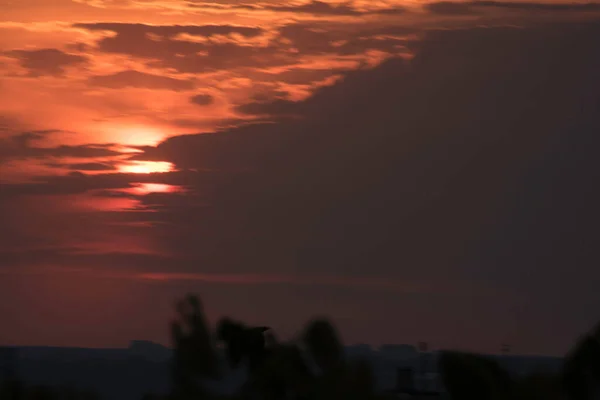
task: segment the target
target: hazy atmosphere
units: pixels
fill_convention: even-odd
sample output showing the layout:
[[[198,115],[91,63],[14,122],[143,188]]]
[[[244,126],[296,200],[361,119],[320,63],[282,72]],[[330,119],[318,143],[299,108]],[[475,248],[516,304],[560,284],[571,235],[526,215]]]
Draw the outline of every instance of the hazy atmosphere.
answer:
[[[105,347],[124,346],[134,338],[169,344],[169,324],[175,299],[190,291],[201,293],[211,322],[226,314],[255,325],[268,325],[285,337],[292,335],[313,315],[330,315],[346,343],[430,343],[431,348],[453,348],[495,353],[507,342],[517,353],[560,355],[600,317],[598,228],[600,196],[600,3],[559,2],[374,0],[325,1],[157,0],[0,0],[0,340],[1,344]]]

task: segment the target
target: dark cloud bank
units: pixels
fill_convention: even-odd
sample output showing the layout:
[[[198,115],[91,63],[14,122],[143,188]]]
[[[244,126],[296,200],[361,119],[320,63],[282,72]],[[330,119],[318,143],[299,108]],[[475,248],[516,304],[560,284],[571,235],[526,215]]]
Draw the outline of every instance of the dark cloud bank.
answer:
[[[194,234],[182,235],[174,247],[186,254],[194,254],[205,268],[223,271],[248,268],[318,273],[323,271],[411,280],[470,280],[528,299],[530,306],[554,309],[564,324],[585,326],[597,316],[577,311],[593,304],[594,290],[589,282],[598,281],[598,254],[593,243],[598,219],[600,165],[596,153],[600,128],[600,51],[594,40],[600,33],[599,24],[541,26],[528,29],[499,28],[432,32],[415,47],[417,57],[410,62],[392,60],[370,72],[357,72],[338,85],[324,89],[307,101],[293,105],[274,102],[270,111],[299,114],[303,119],[218,133],[171,138],[144,157],[174,162],[178,167],[213,170],[213,186],[191,183],[208,196],[210,206],[185,219],[181,208],[168,218],[178,218],[179,229]],[[551,326],[553,318],[537,309],[538,326]],[[541,346],[560,341],[561,330]]]
[[[600,11],[600,3],[595,3],[591,2],[587,3],[550,3],[528,2],[480,1],[452,2],[454,1],[441,1],[426,4],[425,8],[429,11],[436,14],[453,15],[464,15],[481,13],[487,10],[501,10],[532,13],[544,13],[553,12],[561,14],[572,12],[596,12]]]

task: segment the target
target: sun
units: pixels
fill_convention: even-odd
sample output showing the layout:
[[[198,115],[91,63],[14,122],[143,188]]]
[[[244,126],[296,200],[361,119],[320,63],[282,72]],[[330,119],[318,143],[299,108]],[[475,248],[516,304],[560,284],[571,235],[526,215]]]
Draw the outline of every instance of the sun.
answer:
[[[144,195],[154,193],[171,193],[184,192],[185,190],[183,187],[179,186],[161,183],[157,183],[135,182],[137,183],[132,183],[130,188],[123,189],[122,192],[135,194],[138,195]]]
[[[116,143],[122,146],[155,146],[169,136],[170,131],[164,127],[152,126],[146,124],[112,121],[106,122],[96,123],[87,130],[93,133],[96,139],[100,138],[102,142]]]
[[[159,161],[132,161],[125,164],[120,165],[119,170],[120,172],[129,173],[142,174],[161,173],[170,172],[174,170],[173,164],[169,162]]]

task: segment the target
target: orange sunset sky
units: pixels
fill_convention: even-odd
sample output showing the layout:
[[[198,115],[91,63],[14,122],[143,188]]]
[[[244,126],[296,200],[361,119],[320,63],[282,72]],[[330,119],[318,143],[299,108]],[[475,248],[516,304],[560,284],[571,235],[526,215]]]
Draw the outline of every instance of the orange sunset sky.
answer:
[[[276,328],[283,336],[292,334],[313,314],[331,314],[349,344],[430,341],[433,346],[496,352],[502,342],[512,342],[516,352],[559,354],[598,318],[598,255],[593,242],[598,222],[597,149],[600,124],[600,3],[556,1],[286,0],[0,0],[0,320],[0,344],[40,344],[86,346],[121,346],[136,338],[168,343],[168,325],[174,299],[189,291],[201,293],[211,320],[224,314]]]

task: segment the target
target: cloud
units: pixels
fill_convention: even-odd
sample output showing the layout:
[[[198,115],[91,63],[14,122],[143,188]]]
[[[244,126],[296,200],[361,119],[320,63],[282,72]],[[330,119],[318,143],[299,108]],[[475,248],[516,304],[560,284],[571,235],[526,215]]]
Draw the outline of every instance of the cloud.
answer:
[[[183,26],[156,26],[136,24],[86,24],[89,29],[110,29],[115,35],[103,38],[97,42],[97,49],[102,52],[130,56],[141,60],[152,68],[171,69],[179,73],[196,74],[220,71],[234,72],[292,66],[303,62],[305,57],[315,56],[328,57],[334,60],[339,57],[364,57],[367,52],[376,50],[394,54],[402,53],[402,44],[397,37],[384,36],[379,28],[349,30],[337,25],[333,27],[317,23],[289,24],[277,29],[266,30],[250,27],[216,26]],[[340,66],[330,66],[330,70]]]
[[[123,9],[156,10],[190,14],[194,13],[198,15],[207,13],[216,14],[231,13],[237,15],[249,16],[253,18],[259,17],[268,18],[283,13],[292,14],[296,17],[317,17],[321,16],[358,17],[370,15],[394,15],[404,13],[405,9],[399,4],[390,4],[383,8],[364,3],[360,4],[361,8],[357,8],[353,2],[336,3],[314,0],[300,4],[288,1],[266,1],[258,4],[236,1],[221,1],[217,3],[205,1],[167,1],[155,0],[139,1],[81,0],[97,7],[112,8],[117,6]]]
[[[396,25],[392,26],[358,27],[349,30],[337,29],[330,29],[319,24],[303,23],[285,25],[279,29],[281,37],[290,42],[292,47],[304,56],[316,54],[337,54],[341,55],[362,54],[369,50],[380,50],[395,54],[400,53],[398,46],[403,43],[398,40],[403,36],[421,32],[421,29]]]
[[[252,70],[247,72],[252,79],[257,79],[266,82],[271,82],[276,85],[278,82],[282,82],[293,85],[304,85],[319,81],[347,72],[349,70],[354,69],[361,63],[357,61],[348,61],[345,69],[332,57],[331,61],[327,60],[324,62],[332,66],[330,68],[322,69],[316,69],[317,65],[313,65],[309,64],[301,67],[295,66],[285,67],[285,70],[273,72],[274,73]],[[281,96],[286,93],[280,90],[273,94]]]
[[[464,15],[476,13],[472,6],[470,2],[463,2],[441,1],[442,2],[427,3],[424,7],[426,10],[434,14],[449,15]]]
[[[75,171],[67,175],[38,177],[35,182],[25,183],[11,183],[3,184],[2,196],[11,197],[25,195],[54,195],[77,194],[85,193],[91,190],[102,189],[109,189],[126,188],[130,186],[128,181],[131,177],[125,174],[119,174],[115,173],[92,176],[79,172]]]
[[[76,26],[93,30],[110,30],[117,34],[112,37],[105,37],[97,43],[97,48],[101,51],[109,53],[123,54],[149,60],[151,66],[159,68],[171,68],[183,73],[199,73],[224,69],[277,64],[278,59],[289,59],[284,52],[280,52],[280,48],[274,45],[260,46],[246,43],[247,38],[254,38],[264,33],[261,28],[223,25],[189,26],[170,25],[158,26],[139,24],[97,23],[99,24],[77,24]],[[202,36],[206,40],[195,40]]]
[[[314,0],[303,4],[295,6],[294,5],[284,6],[267,6],[266,9],[278,12],[303,13],[318,15],[341,16],[358,16],[370,14],[387,14],[391,15],[404,13],[405,9],[399,5],[393,8],[378,9],[365,11],[358,10],[350,5],[349,3],[344,3],[336,5],[321,1]]]
[[[301,112],[301,108],[304,103],[280,99],[268,101],[258,101],[244,104],[237,107],[236,110],[244,114],[259,115],[268,115],[278,117],[291,117],[298,116]]]
[[[293,60],[293,56],[282,51],[279,47],[275,46],[260,47],[240,46],[230,43],[205,46],[205,50],[182,56],[169,56],[157,62],[151,63],[150,65],[159,67],[172,68],[182,73],[201,73],[222,70],[233,70],[237,68],[252,67],[257,68],[288,64]]]
[[[68,164],[68,167],[73,170],[82,171],[80,170],[89,171],[105,171],[116,170],[115,166],[111,164],[94,162],[88,163],[82,163]]]
[[[183,33],[193,35],[204,36],[238,34],[248,37],[254,37],[264,33],[262,29],[257,27],[226,25],[155,25],[123,23],[79,23],[72,26],[89,30],[112,31],[119,35],[124,35],[138,37],[146,36],[150,34],[155,35],[155,39],[169,39]]]
[[[212,104],[214,100],[213,96],[209,94],[199,94],[190,98],[190,101],[194,104],[201,106],[204,106]]]
[[[52,147],[47,147],[41,146],[36,142],[42,140],[51,134],[58,131],[52,130],[44,130],[40,131],[30,131],[12,135],[0,140],[0,161],[5,161],[11,159],[40,158],[56,157],[57,158],[91,158],[120,156],[124,154],[114,149],[114,144],[61,145]]]
[[[127,87],[144,88],[163,90],[174,90],[176,91],[193,89],[194,85],[193,81],[173,78],[166,76],[151,74],[133,70],[127,70],[108,75],[102,75],[92,76],[88,79],[88,83],[94,86],[98,86],[110,88],[123,88]]]
[[[260,111],[294,113],[302,118],[272,124],[256,125],[209,134],[174,137],[138,157],[173,162],[180,168],[204,171],[202,179],[186,181],[201,195],[207,208],[195,211],[193,223],[184,222],[185,206],[178,202],[178,223],[178,231],[186,232],[186,239],[172,244],[179,254],[193,254],[199,262],[226,270],[239,270],[251,265],[262,270],[340,271],[399,276],[414,280],[425,274],[446,277],[458,275],[509,286],[518,273],[544,263],[548,277],[562,269],[572,251],[582,248],[565,225],[549,227],[557,215],[576,219],[583,225],[579,238],[589,235],[588,224],[574,215],[570,204],[591,216],[598,193],[583,182],[595,181],[594,154],[599,124],[595,98],[599,82],[593,78],[600,65],[600,55],[592,40],[600,31],[597,24],[529,28],[488,28],[430,32],[424,40],[415,44],[416,57],[411,61],[393,59],[374,69],[350,73],[340,84],[324,88],[306,101],[295,103],[283,101],[262,104]],[[529,246],[519,244],[516,254],[501,245],[527,230]],[[558,172],[567,161],[559,156],[561,148],[571,149],[569,159],[579,160],[566,176]],[[546,253],[552,239],[544,232],[550,228],[563,245]],[[543,174],[545,161],[557,166],[545,177],[531,181],[533,174]],[[546,196],[555,205],[542,208],[532,199]],[[589,259],[579,267],[582,274],[591,274]],[[549,184],[556,179],[570,189],[566,192]],[[529,211],[516,212],[517,203]],[[512,212],[520,219],[511,221]]]
[[[62,145],[55,147],[33,147],[21,149],[21,152],[13,153],[11,158],[29,158],[56,157],[60,158],[64,157],[89,158],[119,156],[124,154],[120,152],[106,147],[107,146],[90,144],[91,145]]]
[[[86,62],[88,58],[78,55],[69,54],[57,49],[41,49],[37,50],[13,50],[7,53],[7,55],[18,58],[22,66],[29,70],[30,75],[35,76],[49,75],[60,76],[64,74],[65,67],[75,66],[80,65]]]
[[[552,3],[530,2],[514,2],[492,1],[476,1],[460,2],[443,1],[425,4],[425,8],[432,13],[446,15],[463,15],[479,13],[487,9],[500,9],[527,12],[585,12],[600,11],[600,3]]]
[[[529,11],[558,11],[562,12],[569,11],[600,11],[600,3],[553,3],[531,2],[513,2],[491,1],[473,1],[471,4],[477,7],[493,7]]]
[[[294,48],[298,49],[299,53],[304,55],[309,54],[324,52],[331,50],[331,43],[337,40],[346,39],[348,34],[330,29],[318,29],[321,27],[306,23],[301,24],[291,24],[283,26],[279,30],[280,35],[291,42]]]
[[[17,146],[22,148],[31,146],[37,141],[42,140],[48,136],[59,131],[55,130],[37,130],[35,131],[23,132],[13,135],[8,138],[10,140]]]

